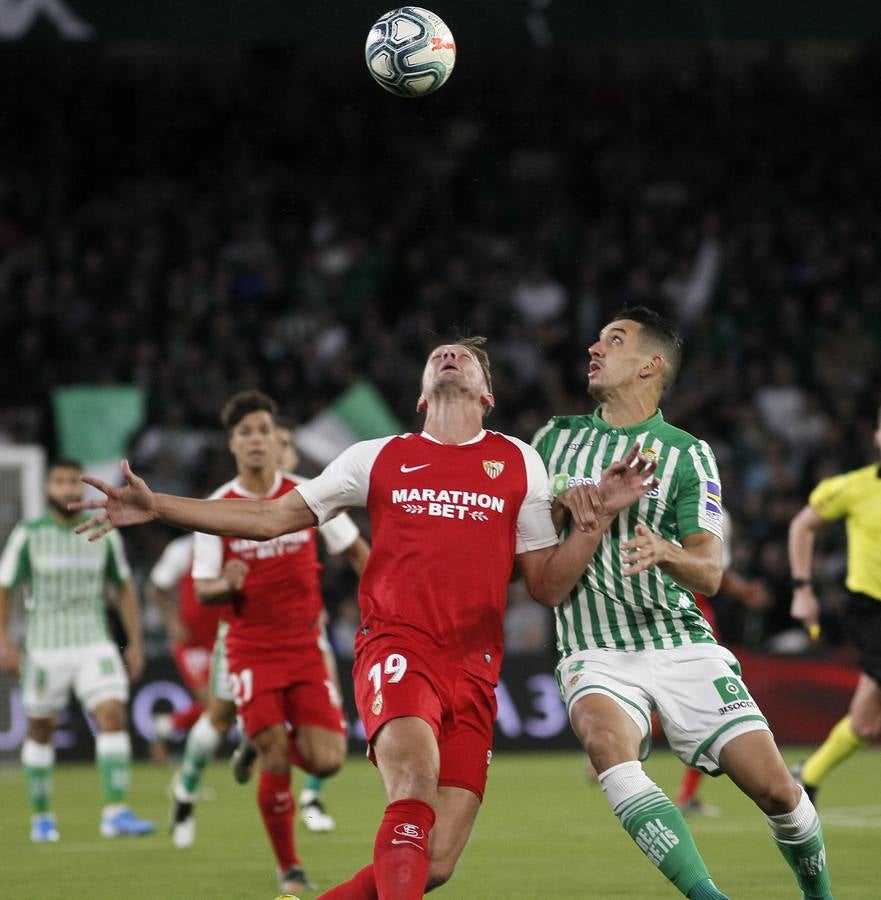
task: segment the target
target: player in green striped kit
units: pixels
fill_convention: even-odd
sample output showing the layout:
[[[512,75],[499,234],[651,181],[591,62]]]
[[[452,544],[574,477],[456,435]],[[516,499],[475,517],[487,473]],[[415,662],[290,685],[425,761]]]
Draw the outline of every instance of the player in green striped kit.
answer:
[[[603,539],[582,578],[556,612],[560,662],[556,673],[572,726],[588,754],[616,816],[649,860],[690,900],[725,900],[713,883],[680,811],[642,770],[651,745],[651,712],[656,711],[672,749],[684,763],[714,774],[724,771],[764,812],[774,838],[806,898],[832,898],[820,823],[810,800],[789,774],[762,715],[743,682],[735,656],[716,643],[690,592],[716,593],[722,574],[722,515],[719,477],[712,451],[705,443],[666,423],[658,407],[663,390],[674,380],[681,357],[681,343],[669,324],[653,311],[640,307],[621,311],[589,349],[588,390],[600,406],[593,415],[554,417],[536,436],[533,442],[549,470],[557,529],[584,527],[578,486],[597,482],[604,467],[623,457],[635,442],[657,464],[658,487],[621,514],[601,520]]]
[[[57,715],[66,707],[71,687],[97,724],[96,757],[105,804],[100,821],[100,833],[105,837],[148,834],[154,830],[154,823],[139,819],[125,803],[130,781],[131,743],[126,727],[127,675],[118,650],[108,636],[103,595],[106,580],[118,586],[119,611],[129,639],[125,657],[134,678],[143,671],[143,654],[138,601],[119,535],[112,533],[92,545],[73,531],[83,519],[82,514],[68,512],[66,504],[82,499],[81,466],[70,460],[60,460],[50,465],[46,484],[49,512],[41,518],[22,522],[12,531],[0,561],[0,666],[9,673],[21,673],[23,702],[28,721],[21,757],[32,811],[31,839],[37,842],[58,841],[59,833],[51,807],[51,788],[54,751],[52,740]],[[26,637],[23,658],[9,633],[11,588],[25,584]]]

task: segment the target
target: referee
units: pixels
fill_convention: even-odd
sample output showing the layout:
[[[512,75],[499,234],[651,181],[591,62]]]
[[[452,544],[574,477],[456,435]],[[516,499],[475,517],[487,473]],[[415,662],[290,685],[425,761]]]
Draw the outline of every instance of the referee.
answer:
[[[805,625],[814,637],[819,633],[819,606],[811,581],[814,533],[823,523],[844,518],[846,527],[848,549],[846,586],[850,594],[844,620],[846,632],[858,650],[861,675],[847,715],[835,725],[820,748],[805,761],[797,774],[812,799],[827,774],[862,746],[881,735],[881,464],[877,463],[822,480],[811,493],[808,504],[792,520],[789,531],[789,554],[793,592],[791,615]],[[879,407],[874,440],[881,451],[881,411]]]

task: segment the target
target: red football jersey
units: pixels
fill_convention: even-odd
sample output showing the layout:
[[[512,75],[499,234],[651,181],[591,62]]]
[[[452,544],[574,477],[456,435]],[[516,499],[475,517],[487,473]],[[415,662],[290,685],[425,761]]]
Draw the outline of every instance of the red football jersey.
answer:
[[[188,534],[173,540],[167,544],[162,554],[150,573],[150,580],[161,590],[172,590],[176,585],[178,590],[178,614],[190,634],[185,646],[212,648],[214,643],[217,627],[222,611],[222,606],[210,606],[201,604],[196,597],[191,572],[193,553],[193,535]]]
[[[259,653],[262,659],[273,656],[283,656],[306,643],[314,643],[320,631],[319,616],[322,605],[319,578],[321,569],[316,546],[316,529],[311,528],[262,542],[245,539],[196,534],[192,574],[194,579],[219,577],[226,561],[239,558],[247,564],[248,571],[242,587],[232,602],[224,606],[224,617],[230,624],[225,643],[230,660],[250,658]],[[331,553],[338,553],[350,546],[358,535],[357,527],[347,517],[333,529],[322,527],[321,531]],[[235,479],[214,492],[212,499],[220,498],[257,499]],[[275,499],[292,490],[302,479],[278,472],[274,486],[265,498]]]
[[[558,542],[551,521],[547,474],[537,452],[522,441],[494,432],[483,432],[464,445],[442,445],[425,433],[361,442],[345,452],[315,479],[297,489],[322,522],[344,507],[365,505],[372,524],[371,551],[360,585],[362,624],[355,650],[379,635],[397,635],[431,648],[431,652],[486,678],[497,679],[503,647],[503,620],[507,589],[516,553],[552,546]]]

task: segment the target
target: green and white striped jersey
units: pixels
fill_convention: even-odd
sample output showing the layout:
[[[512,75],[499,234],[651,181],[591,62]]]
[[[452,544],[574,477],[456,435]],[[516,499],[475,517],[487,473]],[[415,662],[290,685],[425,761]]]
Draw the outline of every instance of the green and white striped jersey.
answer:
[[[638,522],[666,539],[680,544],[685,536],[706,530],[722,538],[722,515],[719,477],[714,455],[706,443],[667,423],[659,410],[649,420],[623,428],[612,428],[596,413],[584,416],[553,417],[535,436],[533,443],[548,469],[553,497],[578,484],[598,482],[605,467],[624,457],[634,442],[639,442],[644,452],[657,458],[659,486],[627,510],[622,511],[604,535],[591,563],[564,603],[556,609],[558,648],[563,658],[578,651],[599,648],[634,650],[675,647],[690,643],[715,643],[711,632],[692,595],[655,567],[630,578],[622,572],[620,544],[634,536]]]
[[[9,589],[23,583],[25,587],[26,645],[28,650],[76,647],[108,639],[104,601],[105,578],[119,584],[130,578],[130,571],[119,534],[115,531],[92,543],[73,531],[79,521],[67,527],[61,526],[50,515],[19,523],[10,536],[0,560],[0,585]]]

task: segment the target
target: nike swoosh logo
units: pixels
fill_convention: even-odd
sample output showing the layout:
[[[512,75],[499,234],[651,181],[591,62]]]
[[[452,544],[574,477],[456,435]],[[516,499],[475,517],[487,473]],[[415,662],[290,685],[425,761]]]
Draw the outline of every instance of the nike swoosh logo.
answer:
[[[414,466],[409,466],[402,464],[399,470],[403,473],[407,473],[415,471],[429,466],[432,464],[425,464]]]
[[[396,845],[405,844],[409,844],[416,847],[421,850],[424,849],[420,845],[412,841],[404,840],[392,839],[390,844]]]

